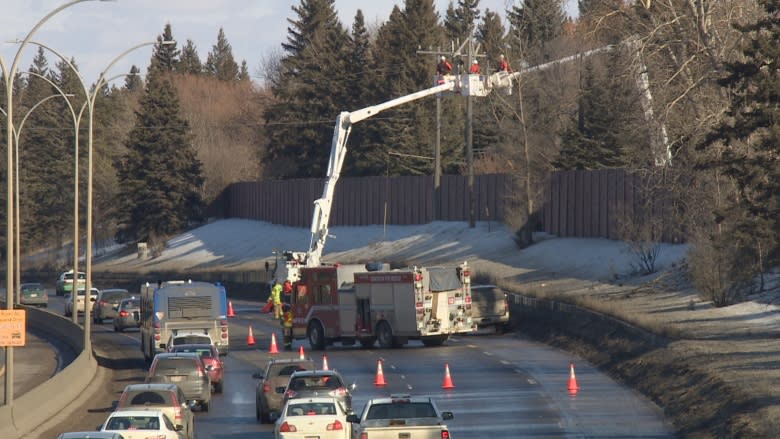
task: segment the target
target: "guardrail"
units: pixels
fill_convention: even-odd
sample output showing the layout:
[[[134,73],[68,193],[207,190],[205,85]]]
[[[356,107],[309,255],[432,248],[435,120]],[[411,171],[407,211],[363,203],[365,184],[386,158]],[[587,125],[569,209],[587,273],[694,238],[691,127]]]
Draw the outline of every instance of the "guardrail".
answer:
[[[31,432],[45,420],[49,419],[60,412],[70,404],[83,392],[94,376],[98,367],[95,358],[84,353],[84,336],[83,329],[69,319],[36,308],[24,307],[27,312],[27,328],[34,328],[38,332],[59,340],[81,354],[70,364],[47,381],[14,400],[12,405],[0,406],[0,438],[7,439],[17,438]]]

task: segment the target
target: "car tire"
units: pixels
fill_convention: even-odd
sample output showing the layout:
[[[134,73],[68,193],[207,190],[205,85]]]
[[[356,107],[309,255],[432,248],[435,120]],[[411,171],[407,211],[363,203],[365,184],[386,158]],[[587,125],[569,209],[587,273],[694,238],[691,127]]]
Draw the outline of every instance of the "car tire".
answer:
[[[360,343],[363,348],[368,349],[372,348],[376,342],[376,338],[371,337],[373,338],[368,338],[360,339]]]
[[[324,330],[321,324],[316,321],[314,321],[309,324],[307,331],[307,337],[311,346],[311,350],[325,350],[325,341]]]
[[[380,347],[387,349],[394,347],[394,342],[393,337],[392,330],[390,326],[387,322],[383,321],[378,324],[376,329],[377,339]]]

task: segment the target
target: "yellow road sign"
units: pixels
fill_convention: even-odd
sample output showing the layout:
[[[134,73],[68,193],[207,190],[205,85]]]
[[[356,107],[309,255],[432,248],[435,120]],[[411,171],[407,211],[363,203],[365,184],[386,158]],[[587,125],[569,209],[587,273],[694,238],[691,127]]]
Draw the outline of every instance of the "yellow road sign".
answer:
[[[26,314],[25,310],[0,310],[0,346],[5,347],[10,347],[24,346],[26,337]]]

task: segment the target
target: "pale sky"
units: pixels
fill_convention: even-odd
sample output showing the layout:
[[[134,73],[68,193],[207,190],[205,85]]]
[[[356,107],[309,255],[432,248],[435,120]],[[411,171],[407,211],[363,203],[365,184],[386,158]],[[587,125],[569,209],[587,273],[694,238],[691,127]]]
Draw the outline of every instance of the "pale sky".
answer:
[[[45,22],[34,35],[32,40],[48,46],[69,58],[75,59],[85,81],[91,85],[114,59],[130,48],[156,39],[162,32],[166,23],[171,23],[174,37],[180,49],[189,38],[195,43],[203,63],[216,41],[220,26],[224,29],[237,63],[246,60],[250,74],[253,78],[258,74],[263,58],[280,49],[280,44],[287,39],[287,18],[296,18],[291,6],[300,4],[300,0],[117,0],[105,2],[92,0],[73,5],[58,13]],[[8,42],[24,38],[40,19],[60,6],[66,4],[67,0],[2,0],[2,12],[0,16],[0,55],[9,69],[19,45]],[[362,9],[369,28],[387,19],[394,4],[403,5],[403,0],[334,0],[342,25],[350,28],[358,7]],[[110,77],[128,72],[133,63],[145,74],[151,54],[151,46],[140,48],[121,58],[106,74]],[[480,0],[480,9],[498,11],[503,18],[507,8],[519,0]],[[29,44],[24,49],[17,71],[26,71],[30,65],[37,48]],[[440,16],[444,16],[449,0],[435,0]],[[576,14],[576,0],[566,0],[568,14]],[[52,69],[59,59],[53,53],[47,53],[46,57]]]

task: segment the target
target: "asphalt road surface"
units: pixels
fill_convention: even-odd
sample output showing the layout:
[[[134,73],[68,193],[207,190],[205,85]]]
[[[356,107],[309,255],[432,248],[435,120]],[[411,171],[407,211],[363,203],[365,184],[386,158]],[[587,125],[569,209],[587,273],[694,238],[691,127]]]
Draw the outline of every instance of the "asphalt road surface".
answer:
[[[578,438],[582,437],[617,438],[633,437],[650,438],[674,437],[674,431],[659,409],[631,390],[614,382],[582,361],[564,352],[526,340],[516,334],[472,335],[454,337],[443,346],[428,348],[415,341],[403,348],[391,350],[333,346],[325,350],[330,368],[339,370],[348,382],[358,385],[353,394],[353,408],[359,413],[369,398],[396,393],[433,396],[441,409],[454,412],[455,418],[448,422],[451,434],[457,438]],[[199,439],[273,438],[273,424],[259,424],[255,418],[255,380],[251,375],[263,367],[269,358],[270,333],[274,332],[281,343],[280,327],[268,315],[259,313],[260,303],[233,301],[238,317],[230,319],[231,351],[225,362],[226,376],[223,394],[214,394],[210,412],[196,412],[195,437]],[[51,438],[64,431],[95,429],[107,416],[125,385],[143,381],[146,367],[139,349],[138,332],[114,333],[110,322],[93,326],[93,342],[100,363],[109,368],[105,386],[85,391],[85,395],[73,408],[73,413],[54,420],[29,437]],[[311,352],[307,342],[295,341],[293,352],[282,352],[279,356],[297,356],[299,347],[304,346],[306,354],[321,364],[323,352]],[[570,362],[574,363],[579,390],[574,397],[567,392]],[[384,388],[374,387],[378,359],[382,360],[386,384]],[[442,390],[445,364],[449,365],[454,389]],[[256,346],[246,344],[249,324],[253,329]]]

